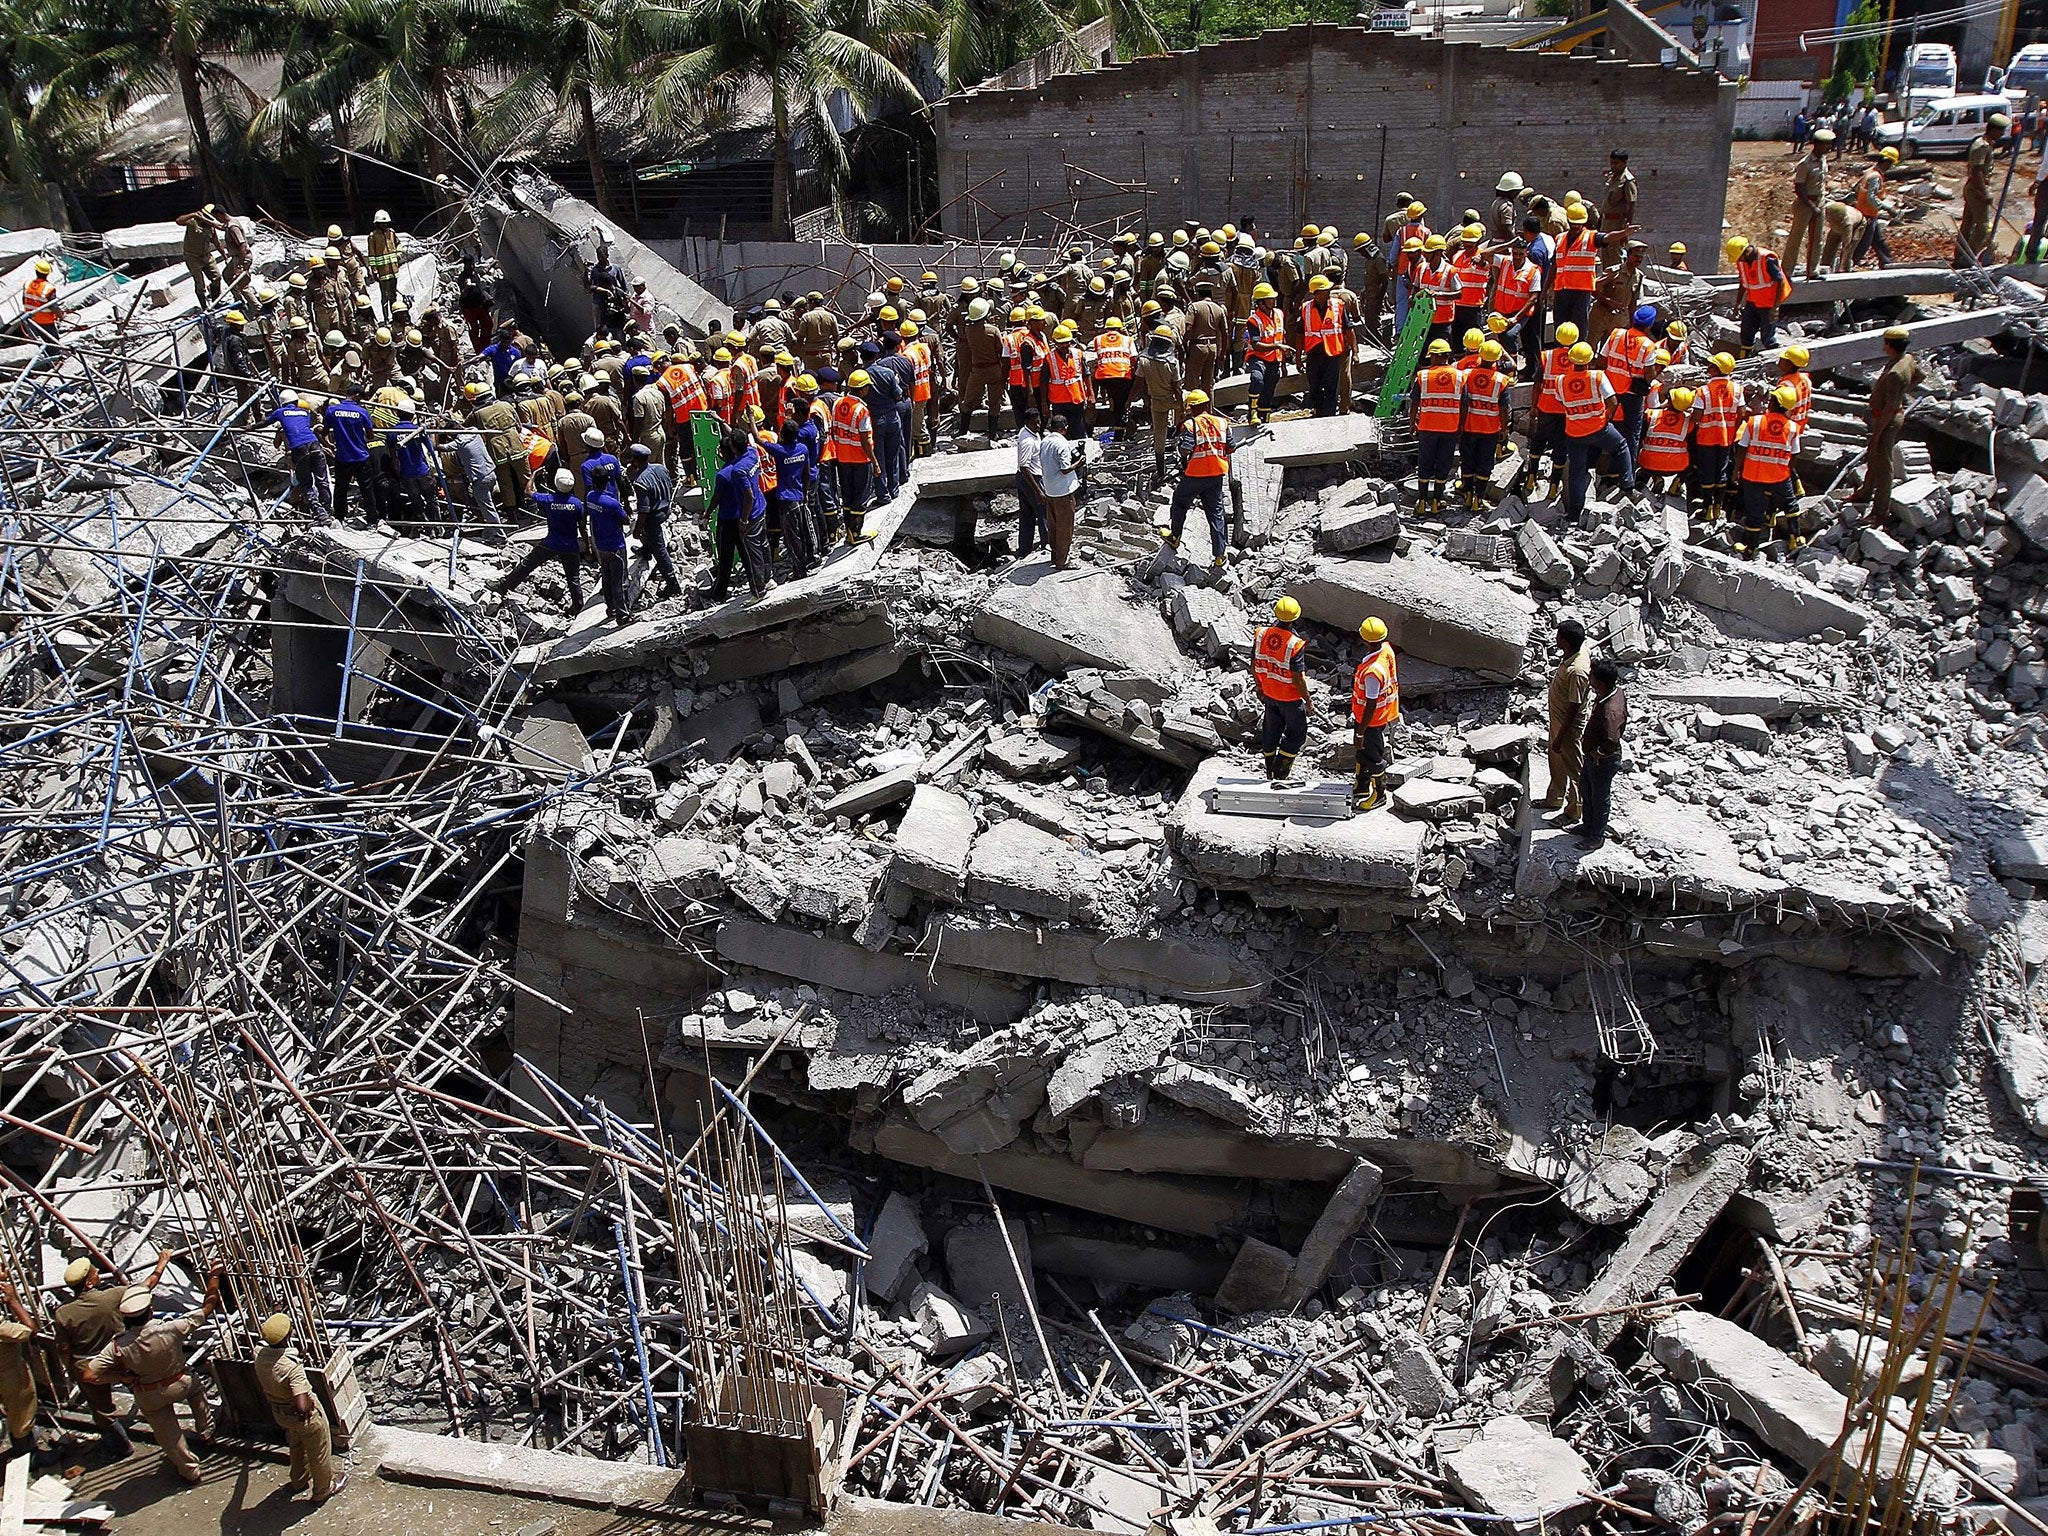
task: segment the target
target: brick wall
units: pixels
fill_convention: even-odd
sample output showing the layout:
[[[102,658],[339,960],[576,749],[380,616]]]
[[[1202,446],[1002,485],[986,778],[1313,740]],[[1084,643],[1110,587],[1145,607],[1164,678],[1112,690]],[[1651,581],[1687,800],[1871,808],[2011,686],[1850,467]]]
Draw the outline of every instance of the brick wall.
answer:
[[[1322,26],[1298,27],[1056,79],[1035,90],[979,90],[938,104],[939,172],[946,232],[1006,240],[1059,239],[1070,224],[1107,232],[1255,217],[1262,232],[1291,239],[1305,221],[1335,222],[1346,232],[1371,227],[1403,197],[1418,196],[1438,215],[1485,204],[1501,171],[1512,168],[1553,195],[1574,188],[1597,200],[1610,147],[1626,146],[1642,189],[1642,223],[1655,248],[1677,238],[1703,250],[1720,243],[1735,87],[1695,70],[1576,59]]]

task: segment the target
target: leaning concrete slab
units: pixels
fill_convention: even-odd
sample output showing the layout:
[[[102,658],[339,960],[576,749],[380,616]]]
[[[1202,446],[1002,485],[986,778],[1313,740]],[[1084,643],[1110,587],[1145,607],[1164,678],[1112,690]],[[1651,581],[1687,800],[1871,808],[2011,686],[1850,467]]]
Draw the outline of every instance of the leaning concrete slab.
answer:
[[[451,560],[447,544],[331,525],[309,529],[291,551],[285,593],[293,604],[457,675],[468,669],[477,631],[469,612],[484,603],[484,588],[463,563]]]
[[[1986,309],[1960,312],[1908,323],[1906,329],[1911,333],[1913,350],[1924,355],[1930,349],[1968,340],[1995,336],[2028,311],[2024,306],[2002,305]],[[1818,373],[1852,362],[1877,360],[1885,354],[1881,328],[1873,328],[1834,337],[1824,337],[1805,342],[1810,352],[1810,371]]]
[[[1724,715],[1755,715],[1767,720],[1786,720],[1801,714],[1817,713],[1829,707],[1832,700],[1818,690],[1764,678],[1702,677],[1653,683],[1645,690],[1646,696],[1663,702],[1713,710]]]
[[[1384,620],[1396,649],[1436,663],[1467,668],[1498,679],[1511,679],[1520,671],[1536,606],[1528,598],[1467,568],[1424,554],[1363,559],[1318,559],[1305,579],[1291,588],[1306,617],[1353,634],[1368,615]]]
[[[1107,570],[1085,568],[1057,572],[1044,556],[1018,562],[996,582],[972,624],[975,639],[1028,658],[1050,671],[1062,672],[1079,667],[1135,671],[1170,686],[1190,669],[1166,620],[1151,606],[1129,598],[1123,579]]]
[[[982,973],[925,966],[895,954],[871,952],[860,945],[789,927],[732,917],[720,925],[716,941],[717,953],[726,961],[821,986],[877,998],[902,989],[951,1004],[988,1023],[1011,1023],[1024,1016],[1030,995],[1026,991],[998,983]]]
[[[889,871],[891,879],[909,888],[956,901],[964,893],[970,850],[976,831],[975,815],[965,798],[929,784],[915,786],[909,807],[897,829],[894,854]]]
[[[1311,417],[1272,422],[1252,437],[1267,461],[1285,468],[1316,466],[1342,462],[1357,456],[1379,439],[1379,422],[1368,413],[1318,418]]]
[[[1739,559],[1710,549],[1690,547],[1679,590],[1682,595],[1706,607],[1736,615],[1773,632],[1790,637],[1814,636],[1831,629],[1851,637],[1861,634],[1870,624],[1870,612],[1822,589],[1794,571]]]

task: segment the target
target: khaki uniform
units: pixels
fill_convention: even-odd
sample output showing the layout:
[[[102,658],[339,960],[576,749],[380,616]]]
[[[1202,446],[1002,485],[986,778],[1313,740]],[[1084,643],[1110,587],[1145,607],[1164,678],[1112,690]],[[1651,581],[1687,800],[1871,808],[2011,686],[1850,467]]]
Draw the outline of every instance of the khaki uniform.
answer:
[[[1619,176],[1610,178],[1601,209],[1599,230],[1603,235],[1625,230],[1635,223],[1638,200],[1638,185],[1632,171],[1624,169]]]
[[[126,1287],[118,1284],[102,1284],[55,1309],[54,1326],[60,1352],[67,1361],[102,1434],[125,1440],[125,1431],[118,1422],[111,1386],[86,1383],[78,1373],[79,1367],[97,1356],[122,1330],[117,1306]]]
[[[218,243],[216,231],[203,213],[195,213],[180,221],[183,225],[181,248],[184,263],[195,284],[195,290],[202,305],[210,305],[220,294],[217,263]]]
[[[12,1442],[27,1440],[32,1435],[38,1404],[37,1394],[28,1359],[28,1351],[33,1334],[29,1328],[12,1319],[0,1323],[0,1410]]]
[[[1584,339],[1597,350],[1608,334],[1628,323],[1641,301],[1642,279],[1640,267],[1625,262],[1603,272],[1598,279]]]
[[[89,1362],[92,1373],[103,1381],[122,1381],[132,1386],[137,1410],[149,1423],[169,1466],[189,1483],[199,1481],[199,1467],[187,1444],[175,1407],[181,1402],[190,1405],[196,1436],[210,1438],[213,1427],[212,1412],[203,1381],[188,1372],[184,1345],[203,1323],[203,1312],[196,1311],[182,1317],[150,1320],[138,1327],[125,1329]]]
[[[750,347],[757,351],[764,344],[772,346],[775,353],[796,351],[795,338],[787,321],[778,314],[765,316],[748,329],[748,339]]]
[[[832,364],[840,334],[839,320],[829,309],[820,306],[806,310],[797,320],[795,331],[797,351],[807,372],[814,374]]]
[[[1221,361],[1227,348],[1230,331],[1230,320],[1226,309],[1212,297],[1198,299],[1189,307],[1184,341],[1186,388],[1208,391],[1213,388]]]
[[[291,1455],[289,1486],[295,1490],[310,1486],[315,1500],[324,1500],[333,1494],[336,1480],[330,1425],[301,1361],[289,1346],[263,1346],[254,1357],[254,1371],[275,1422],[286,1435]],[[312,1399],[312,1412],[302,1418],[294,1402],[302,1396]]]
[[[1825,211],[1825,237],[1820,258],[1821,264],[1833,272],[1850,271],[1854,252],[1862,234],[1866,220],[1865,215],[1851,204],[1837,201],[1828,204]]]
[[[1971,144],[1966,157],[1964,182],[1962,190],[1963,210],[1957,238],[1956,255],[1957,263],[1986,260],[1990,257],[1992,196],[1990,185],[1991,172],[1997,150],[1990,140],[1980,137]]]
[[[1826,161],[1819,148],[1810,148],[1795,165],[1793,172],[1794,201],[1791,215],[1789,241],[1781,257],[1788,277],[1800,263],[1802,242],[1806,245],[1806,275],[1811,278],[1817,275],[1826,209]]]
[[[1894,453],[1902,428],[1906,404],[1922,373],[1918,362],[1909,352],[1890,364],[1872,384],[1869,405],[1869,431],[1864,488],[1857,499],[1869,499],[1872,523],[1880,523],[1889,518]]]
[[[960,433],[966,433],[977,408],[986,409],[989,434],[997,432],[1004,399],[1007,370],[1003,355],[1003,332],[991,317],[981,321],[966,323],[960,333],[958,366],[960,373]]]
[[[482,437],[496,467],[503,510],[510,512],[524,505],[526,492],[526,454],[517,411],[508,401],[494,399],[472,412],[471,423]]]
[[[1591,697],[1591,645],[1583,642],[1575,655],[1559,664],[1550,678],[1548,694],[1548,726],[1549,802],[1563,801],[1567,820],[1577,821],[1582,813],[1579,782],[1583,759],[1583,739],[1586,709]]]
[[[631,404],[633,441],[645,445],[651,450],[652,462],[665,462],[666,446],[666,428],[671,416],[667,398],[656,383],[648,383],[634,393]]]
[[[1182,371],[1177,359],[1171,352],[1161,356],[1149,347],[1139,353],[1134,372],[1144,389],[1150,417],[1155,466],[1163,465],[1167,451],[1173,444],[1184,413]]]
[[[585,400],[584,409],[604,436],[606,450],[617,456],[622,456],[627,442],[624,410],[617,399],[607,394],[595,394]]]

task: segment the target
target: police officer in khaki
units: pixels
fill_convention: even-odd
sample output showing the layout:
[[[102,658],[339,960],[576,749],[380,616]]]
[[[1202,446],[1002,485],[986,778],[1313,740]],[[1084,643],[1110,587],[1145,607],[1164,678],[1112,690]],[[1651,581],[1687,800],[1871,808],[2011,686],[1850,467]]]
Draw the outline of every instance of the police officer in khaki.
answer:
[[[122,1459],[132,1453],[132,1442],[117,1415],[111,1386],[86,1382],[82,1373],[84,1364],[99,1354],[122,1330],[118,1307],[127,1286],[104,1281],[92,1261],[83,1257],[73,1260],[64,1273],[65,1284],[73,1290],[73,1299],[58,1307],[53,1315],[59,1355],[78,1385],[108,1449]],[[170,1254],[159,1254],[158,1278]]]
[[[33,1454],[39,1449],[35,1432],[38,1398],[27,1352],[34,1337],[33,1319],[12,1286],[0,1281],[0,1298],[10,1316],[0,1317],[0,1416],[4,1416],[9,1445],[0,1454],[2,1460],[17,1454]]]
[[[291,1453],[289,1489],[295,1492],[311,1488],[314,1502],[323,1502],[342,1490],[347,1481],[346,1473],[337,1476],[333,1460],[330,1425],[320,1401],[314,1396],[306,1368],[288,1342],[292,1331],[291,1319],[280,1312],[267,1318],[259,1328],[265,1345],[255,1354],[254,1370],[275,1422],[285,1432]]]
[[[91,1384],[120,1383],[133,1389],[137,1410],[151,1426],[168,1467],[187,1483],[198,1484],[203,1478],[188,1446],[176,1411],[177,1403],[186,1402],[192,1411],[195,1437],[203,1441],[212,1435],[212,1413],[203,1381],[189,1372],[184,1346],[219,1304],[220,1270],[211,1272],[201,1308],[178,1318],[153,1318],[154,1291],[138,1286],[129,1288],[118,1305],[123,1331],[83,1367],[82,1376]]]

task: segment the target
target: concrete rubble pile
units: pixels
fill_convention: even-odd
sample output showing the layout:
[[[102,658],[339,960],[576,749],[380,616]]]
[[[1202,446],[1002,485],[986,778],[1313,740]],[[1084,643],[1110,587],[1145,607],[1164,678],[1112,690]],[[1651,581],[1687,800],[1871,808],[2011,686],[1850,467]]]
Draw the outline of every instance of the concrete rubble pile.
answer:
[[[1074,570],[1008,557],[1007,450],[959,439],[922,461],[874,540],[750,605],[687,591],[606,628],[494,594],[507,554],[464,541],[298,524],[274,463],[193,446],[218,397],[177,395],[178,430],[111,436],[54,373],[44,402],[76,427],[18,506],[0,684],[8,842],[7,977],[7,1221],[34,1284],[83,1251],[130,1270],[168,1243],[219,1256],[257,1296],[276,1283],[236,1232],[254,1221],[288,1250],[380,1423],[673,1467],[702,1411],[702,1234],[738,1219],[795,1323],[784,1350],[849,1406],[826,1436],[832,1473],[851,1492],[1133,1534],[1453,1520],[1677,1531],[1823,1517],[1884,1412],[1913,1418],[1850,1481],[1925,1518],[2018,1523],[2041,1505],[2048,1347],[2036,1253],[2048,1088],[2042,694],[2048,691],[2048,479],[1930,467],[1900,487],[1892,529],[1864,528],[1834,490],[1806,498],[1804,546],[1750,562],[1670,499],[1590,500],[1583,517],[1501,493],[1479,514],[1421,518],[1397,446],[1369,416],[1273,421],[1239,459],[1226,565],[1150,535],[1167,499],[1136,444],[1101,444]],[[1549,636],[1568,614],[1629,670],[1631,753],[1609,842],[1589,851],[1543,813]],[[1289,807],[1260,815],[1251,639],[1283,593],[1301,602],[1317,705]],[[1389,805],[1353,815],[1349,685],[1364,616],[1387,622],[1403,668]],[[561,218],[522,189],[490,215],[538,251]],[[739,1187],[705,1142],[719,1125],[770,1173]],[[200,1148],[260,1145],[260,1200]],[[1958,348],[1936,404],[1954,416],[1975,401]],[[2028,442],[2040,396],[1991,414]],[[159,1144],[127,1133],[167,1094]]]

